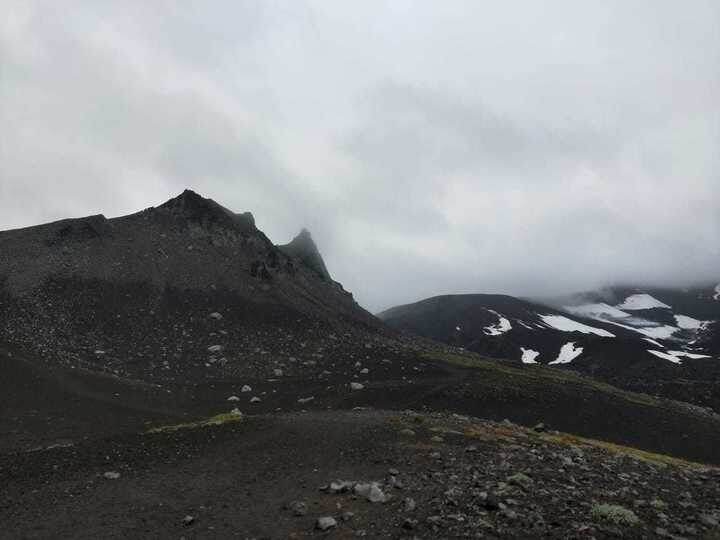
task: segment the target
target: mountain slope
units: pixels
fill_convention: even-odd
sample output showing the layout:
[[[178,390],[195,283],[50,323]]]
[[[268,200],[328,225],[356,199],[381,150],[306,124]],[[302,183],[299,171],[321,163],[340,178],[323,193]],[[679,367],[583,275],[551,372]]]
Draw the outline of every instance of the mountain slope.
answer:
[[[542,363],[577,370],[600,377],[620,386],[664,395],[720,409],[720,348],[717,343],[720,326],[720,302],[714,299],[711,287],[687,291],[645,289],[635,288],[609,289],[541,303],[500,295],[460,295],[436,297],[385,311],[378,316],[392,327],[497,358],[508,358],[524,363]]]

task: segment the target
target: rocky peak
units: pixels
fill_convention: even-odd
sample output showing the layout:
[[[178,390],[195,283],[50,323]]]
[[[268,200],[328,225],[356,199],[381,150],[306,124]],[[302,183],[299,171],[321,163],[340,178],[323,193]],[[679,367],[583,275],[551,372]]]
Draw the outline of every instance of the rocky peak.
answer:
[[[276,246],[288,256],[297,258],[304,264],[313,270],[324,279],[331,280],[331,277],[327,269],[323,259],[309,231],[304,227],[299,234],[288,244]]]
[[[206,224],[224,224],[230,226],[239,226],[247,230],[255,230],[255,223],[253,215],[249,212],[237,214],[219,204],[212,199],[203,197],[190,189],[186,189],[178,196],[169,200],[154,210],[158,212]]]

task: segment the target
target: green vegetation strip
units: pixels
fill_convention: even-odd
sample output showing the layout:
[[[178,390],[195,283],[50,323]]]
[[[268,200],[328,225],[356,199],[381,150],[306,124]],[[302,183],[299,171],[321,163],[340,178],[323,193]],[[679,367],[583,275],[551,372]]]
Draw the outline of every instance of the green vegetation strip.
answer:
[[[209,418],[191,422],[172,425],[162,426],[155,427],[147,430],[146,433],[169,433],[186,429],[195,429],[213,426],[215,426],[242,421],[243,417],[242,413],[230,412],[228,413],[222,413]]]
[[[505,364],[473,354],[458,354],[439,351],[428,353],[423,353],[422,358],[427,361],[438,361],[462,367],[475,369],[481,371],[493,385],[499,385],[506,386],[514,391],[518,391],[518,385],[523,384],[529,387],[537,388],[541,385],[546,388],[550,385],[553,390],[567,391],[569,386],[589,388],[602,393],[620,397],[627,401],[646,406],[659,407],[664,404],[659,400],[646,394],[636,393],[622,390],[613,386],[588,377],[583,377],[566,371],[540,366],[529,366],[516,367]]]

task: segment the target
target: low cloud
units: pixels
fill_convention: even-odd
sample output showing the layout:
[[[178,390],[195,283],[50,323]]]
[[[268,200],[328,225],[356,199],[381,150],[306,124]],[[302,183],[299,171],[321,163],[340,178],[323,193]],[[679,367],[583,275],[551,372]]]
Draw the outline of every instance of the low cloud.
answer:
[[[237,211],[252,210],[260,227],[277,243],[288,241],[303,225],[310,228],[334,275],[370,310],[448,292],[504,292],[528,296],[561,293],[623,280],[681,285],[700,280],[720,280],[720,46],[720,9],[715,1],[673,2],[558,2],[541,8],[537,3],[431,2],[246,2],[195,3],[11,2],[0,31],[0,229],[87,214],[119,215],[160,203],[188,186]]]

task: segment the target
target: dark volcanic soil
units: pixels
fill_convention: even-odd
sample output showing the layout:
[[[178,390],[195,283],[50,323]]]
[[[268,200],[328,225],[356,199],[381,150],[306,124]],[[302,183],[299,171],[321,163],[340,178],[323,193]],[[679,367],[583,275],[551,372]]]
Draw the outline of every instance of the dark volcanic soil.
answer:
[[[536,433],[508,423],[492,423],[450,415],[356,411],[301,413],[253,417],[221,426],[179,430],[169,433],[128,435],[59,448],[0,457],[2,538],[301,538],[327,535],[315,529],[318,517],[333,517],[338,525],[329,530],[330,537],[419,538],[479,537],[484,538],[640,538],[709,536],[720,516],[720,471],[640,460],[624,451],[611,451],[552,433]],[[387,501],[373,503],[351,492],[333,493],[319,489],[336,480],[359,482],[375,482]],[[104,473],[119,473],[119,479],[106,478]]]

